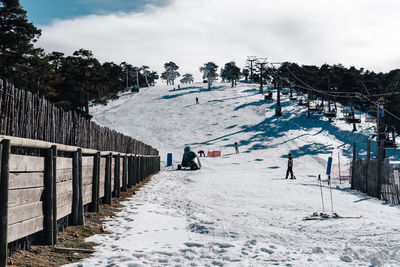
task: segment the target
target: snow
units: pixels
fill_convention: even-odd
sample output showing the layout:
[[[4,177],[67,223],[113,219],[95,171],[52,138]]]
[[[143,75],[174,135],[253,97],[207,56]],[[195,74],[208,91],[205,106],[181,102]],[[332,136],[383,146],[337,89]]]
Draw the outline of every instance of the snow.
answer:
[[[348,162],[353,154],[350,144],[356,141],[363,155],[366,149],[366,141],[373,131],[373,124],[358,125],[359,131],[352,133],[352,126],[339,119],[331,122],[319,115],[313,115],[314,119],[307,119],[306,109],[288,100],[287,96],[282,97],[282,117],[274,117],[275,103],[264,101],[256,85],[239,83],[236,88],[216,83],[211,90],[207,90],[207,84],[192,84],[173,91],[173,86],[159,86],[141,89],[138,94],[126,94],[105,106],[95,106],[93,112],[95,121],[145,142],[161,151],[163,170],[126,202],[117,216],[107,219],[106,229],[112,233],[108,235],[96,235],[87,239],[98,243],[95,254],[90,258],[69,266],[400,266],[399,242],[400,232],[399,208],[382,202],[350,189],[348,184],[340,184],[335,179],[331,192],[326,180],[325,169],[328,156],[341,154],[341,162]],[[222,150],[222,158],[201,158],[203,168],[198,171],[179,171],[175,169],[180,160],[185,145],[190,145],[195,150]],[[322,212],[321,193],[317,178],[321,174],[325,212],[355,218],[303,221],[304,217],[316,212]],[[293,153],[295,180],[285,180],[288,152]],[[166,155],[173,152],[175,167],[165,167]],[[241,154],[235,154],[233,144],[237,140]],[[195,105],[195,97],[199,98],[200,104]],[[330,191],[333,199],[332,208]]]

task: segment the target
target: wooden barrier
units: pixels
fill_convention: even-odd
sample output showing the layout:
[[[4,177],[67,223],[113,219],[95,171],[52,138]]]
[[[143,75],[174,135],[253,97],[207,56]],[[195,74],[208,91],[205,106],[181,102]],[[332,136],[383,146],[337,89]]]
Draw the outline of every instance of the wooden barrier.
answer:
[[[99,199],[103,199],[103,203],[112,204],[111,197],[120,197],[120,192],[152,175],[160,170],[160,156],[150,156],[118,154],[109,151],[105,157],[103,152],[81,153],[86,151],[76,146],[71,158],[62,153],[64,148],[71,150],[70,146],[60,146],[61,150],[53,144],[40,144],[43,156],[34,156],[10,154],[12,142],[4,137],[0,145],[1,165],[0,172],[0,267],[7,266],[8,244],[36,233],[41,233],[37,236],[48,245],[56,245],[57,239],[58,220],[69,217],[72,225],[84,225],[84,206],[88,206],[90,211],[98,213],[99,205]],[[30,145],[25,141],[21,142],[25,145]],[[33,148],[36,143],[32,143]]]
[[[116,151],[126,153],[158,156],[158,151],[154,148],[130,137],[105,127],[100,126],[74,111],[67,111],[52,104],[44,98],[33,93],[16,88],[10,83],[4,80],[0,79],[0,119],[0,134],[23,138],[39,140],[60,145],[77,146],[83,148],[104,151]]]

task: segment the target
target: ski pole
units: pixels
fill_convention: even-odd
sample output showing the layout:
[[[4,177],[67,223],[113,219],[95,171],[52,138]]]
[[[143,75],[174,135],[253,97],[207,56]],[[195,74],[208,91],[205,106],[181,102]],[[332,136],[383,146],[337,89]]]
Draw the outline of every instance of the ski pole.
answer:
[[[324,212],[324,204],[323,195],[322,188],[321,175],[319,175],[318,178],[319,183],[320,187],[321,197],[322,202],[323,214]]]
[[[328,181],[330,189],[331,204],[332,214],[334,214],[333,209],[334,211],[333,204],[332,189],[331,184],[331,178],[329,174],[328,179]]]

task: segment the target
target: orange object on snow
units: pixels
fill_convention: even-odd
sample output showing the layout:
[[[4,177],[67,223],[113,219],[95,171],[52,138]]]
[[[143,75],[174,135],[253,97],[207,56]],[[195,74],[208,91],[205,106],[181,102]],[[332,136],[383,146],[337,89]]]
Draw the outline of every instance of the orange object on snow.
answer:
[[[221,156],[221,151],[208,151],[208,152],[207,156],[210,157],[217,157]]]

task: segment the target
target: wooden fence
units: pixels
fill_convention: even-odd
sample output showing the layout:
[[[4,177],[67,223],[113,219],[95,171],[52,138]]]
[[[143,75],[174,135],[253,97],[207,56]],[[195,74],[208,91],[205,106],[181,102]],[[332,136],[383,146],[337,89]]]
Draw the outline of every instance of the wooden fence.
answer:
[[[370,159],[370,144],[368,140],[367,145],[367,157],[363,159],[357,156],[356,148],[356,144],[353,144],[353,160],[351,164],[351,188],[368,194],[369,195],[383,200],[392,204],[400,204],[399,185],[399,177],[400,165],[391,164],[388,158],[381,158],[381,161],[378,158]],[[383,144],[382,142],[380,154],[384,156],[383,148]]]
[[[6,266],[9,243],[34,234],[39,236],[47,245],[54,245],[57,241],[57,234],[59,221],[68,217],[73,225],[84,225],[84,210],[87,209],[92,212],[97,212],[100,202],[111,204],[112,197],[119,197],[121,191],[124,191],[160,170],[160,157],[156,155],[145,155],[93,150],[72,146],[6,136],[2,136],[0,146],[0,217],[0,267]],[[41,156],[32,156],[15,154],[11,153],[13,147],[34,148],[40,150]]]
[[[388,158],[381,163],[381,167],[379,167],[379,163],[378,159],[359,159],[352,162],[353,166],[352,176],[351,183],[353,189],[366,193],[370,196],[376,197],[381,199],[382,190],[382,186],[389,183],[391,169]],[[379,168],[382,168],[382,174],[381,178],[379,178]]]
[[[66,111],[53,105],[49,101],[30,92],[15,88],[13,85],[0,79],[0,134],[5,135],[46,141],[49,142],[93,149],[103,151],[117,151],[125,153],[129,153],[145,155],[158,155],[158,151],[150,146],[132,138],[105,127],[102,127],[80,115],[74,111]]]

